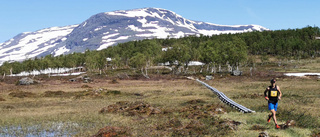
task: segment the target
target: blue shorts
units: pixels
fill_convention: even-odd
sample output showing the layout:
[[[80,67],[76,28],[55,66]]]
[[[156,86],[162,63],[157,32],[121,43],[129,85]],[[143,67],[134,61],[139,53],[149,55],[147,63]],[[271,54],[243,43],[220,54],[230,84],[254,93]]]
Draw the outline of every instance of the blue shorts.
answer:
[[[268,109],[270,110],[275,109],[273,110],[277,111],[278,103],[268,103]]]

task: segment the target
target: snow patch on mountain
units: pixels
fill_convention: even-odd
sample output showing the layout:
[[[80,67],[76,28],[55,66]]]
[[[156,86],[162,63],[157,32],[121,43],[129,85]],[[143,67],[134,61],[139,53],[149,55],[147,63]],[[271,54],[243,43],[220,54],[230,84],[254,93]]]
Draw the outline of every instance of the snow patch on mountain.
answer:
[[[58,27],[53,27],[44,29],[34,32],[30,32],[22,33],[18,39],[11,39],[7,42],[0,44],[0,65],[5,61],[15,60],[16,61],[20,61],[26,59],[35,57],[40,54],[46,51],[50,48],[54,47],[61,42],[67,39],[64,37],[69,34],[77,25],[70,25],[72,26]]]
[[[67,49],[66,46],[64,46],[59,48],[55,50],[54,49],[54,54],[55,52],[54,56],[58,56],[63,54],[64,53],[69,51],[71,49]]]
[[[126,28],[129,29],[130,29],[134,31],[140,32],[144,32],[145,30],[139,28],[133,25],[130,25]]]
[[[0,65],[5,61],[21,61],[25,59],[43,56],[50,54],[57,56],[64,54],[69,54],[75,52],[83,52],[88,49],[91,50],[102,50],[120,43],[131,41],[156,38],[178,38],[190,35],[216,35],[228,33],[238,33],[269,30],[259,25],[221,25],[210,23],[190,20],[184,18],[180,15],[168,10],[157,8],[142,8],[144,9],[124,10],[101,13],[94,15],[80,24],[62,27],[53,27],[40,30],[33,32],[24,32],[5,42],[0,44]]]

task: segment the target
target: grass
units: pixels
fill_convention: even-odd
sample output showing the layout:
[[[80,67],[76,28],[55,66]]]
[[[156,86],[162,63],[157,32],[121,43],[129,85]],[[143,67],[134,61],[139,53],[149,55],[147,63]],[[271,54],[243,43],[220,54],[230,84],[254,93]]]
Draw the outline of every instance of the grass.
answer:
[[[125,129],[125,135],[130,136],[258,136],[260,132],[267,131],[270,136],[309,136],[319,134],[320,120],[320,95],[320,85],[318,80],[314,78],[301,78],[278,76],[277,83],[283,93],[283,99],[279,102],[278,121],[281,125],[288,120],[296,120],[296,126],[285,130],[275,130],[273,122],[267,123],[265,118],[270,113],[267,109],[267,103],[264,99],[263,92],[269,84],[269,79],[279,75],[264,75],[260,74],[252,77],[248,76],[215,76],[216,79],[205,82],[221,91],[237,103],[256,111],[256,113],[246,114],[241,113],[225,105],[208,89],[194,81],[184,79],[160,78],[148,80],[144,79],[136,80],[128,80],[97,78],[91,83],[69,82],[67,78],[55,79],[43,79],[38,85],[16,86],[14,82],[0,82],[0,136],[47,136],[51,135],[60,136],[89,136],[96,135],[100,128],[113,127],[108,129]],[[145,107],[141,106],[126,112],[98,113],[102,109],[120,102],[126,102],[130,103],[141,102],[149,104],[148,110],[158,108],[161,113],[152,113],[144,112]],[[309,67],[305,63],[302,67],[313,69],[314,63]],[[218,108],[224,111],[217,112]]]

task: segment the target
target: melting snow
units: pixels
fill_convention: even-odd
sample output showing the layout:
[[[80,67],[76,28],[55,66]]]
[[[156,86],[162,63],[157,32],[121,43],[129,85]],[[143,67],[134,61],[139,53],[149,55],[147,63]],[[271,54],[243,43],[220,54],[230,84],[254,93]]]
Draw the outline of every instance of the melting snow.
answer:
[[[105,37],[110,39],[103,39],[102,42],[103,44],[96,50],[101,50],[113,45],[117,43],[116,41],[123,40],[125,40],[129,38],[129,36],[121,36],[117,38],[113,39],[109,38],[112,37],[119,35],[119,33],[116,33],[116,35],[112,34],[111,34],[108,36],[102,37],[105,38]]]
[[[95,29],[94,30],[94,31],[98,31],[108,26],[101,26]]]
[[[115,33],[113,34],[107,35],[102,37],[103,40],[105,40],[118,35],[121,33]]]
[[[66,52],[70,51],[70,49],[67,49],[66,46],[62,46],[64,47],[60,47],[57,51],[56,50],[54,56],[58,56],[61,55]]]
[[[320,73],[286,73],[283,75],[290,76],[296,76],[301,77],[310,75],[308,76],[318,76],[319,79],[320,77]]]
[[[114,45],[112,44],[116,44],[116,42],[108,42],[110,43],[105,43],[100,46],[97,50],[100,50],[108,48],[108,47]]]
[[[198,61],[191,61],[187,64],[190,66],[201,66],[206,64]]]
[[[49,74],[54,74],[49,76],[62,76],[79,75],[84,73],[86,72],[80,72],[66,73],[72,71],[73,71],[73,70],[81,68],[82,67],[78,67],[76,68],[58,68],[54,69],[50,68],[43,70],[37,71],[39,70],[34,70],[30,72],[27,72],[25,71],[18,74],[13,74],[8,76],[28,76],[32,75]],[[63,73],[65,74],[60,74]]]
[[[144,30],[139,28],[133,25],[128,25],[130,26],[126,27],[134,31],[141,32],[146,31]]]
[[[82,27],[85,27],[87,23],[88,22],[85,22]]]

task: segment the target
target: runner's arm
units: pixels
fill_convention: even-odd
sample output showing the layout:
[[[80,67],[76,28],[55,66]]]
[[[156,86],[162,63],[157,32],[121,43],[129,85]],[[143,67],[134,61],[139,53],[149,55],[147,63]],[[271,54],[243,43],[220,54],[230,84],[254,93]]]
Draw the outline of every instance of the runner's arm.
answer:
[[[277,90],[279,91],[280,95],[279,94],[279,99],[281,99],[282,95],[282,93],[279,86],[277,86]]]
[[[266,88],[265,92],[264,90],[264,95],[266,100],[270,100],[269,99],[267,95],[267,92],[269,89],[270,88]]]

